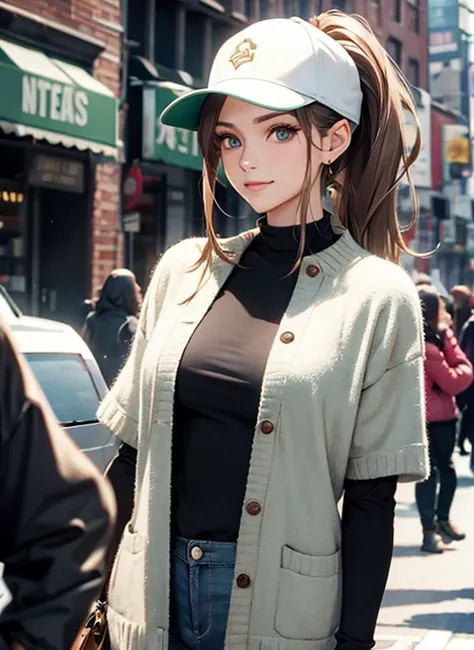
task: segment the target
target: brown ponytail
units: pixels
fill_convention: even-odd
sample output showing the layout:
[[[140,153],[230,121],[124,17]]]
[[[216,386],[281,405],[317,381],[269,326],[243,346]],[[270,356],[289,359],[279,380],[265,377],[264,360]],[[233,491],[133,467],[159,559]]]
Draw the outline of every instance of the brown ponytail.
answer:
[[[358,16],[350,16],[337,11],[330,11],[308,21],[341,44],[354,61],[359,71],[363,96],[363,100],[360,123],[353,135],[350,147],[336,162],[333,167],[332,192],[337,215],[356,241],[366,249],[384,258],[398,262],[400,250],[411,253],[404,242],[397,219],[397,187],[403,174],[407,174],[412,195],[414,210],[410,226],[414,225],[418,212],[417,196],[408,170],[418,156],[421,148],[420,127],[412,94],[404,77],[380,44],[365,19]],[[411,113],[417,126],[416,140],[411,153],[407,156],[403,124],[403,108]]]
[[[321,174],[322,190],[329,189],[337,217],[358,243],[367,250],[383,258],[398,262],[401,250],[416,256],[405,244],[397,219],[397,186],[406,172],[412,193],[414,209],[410,228],[414,225],[419,210],[415,190],[408,171],[418,156],[421,146],[420,129],[414,101],[406,80],[379,43],[367,22],[362,18],[332,10],[308,21],[340,43],[353,59],[359,71],[363,96],[361,120],[354,132],[348,149],[329,169],[324,167]],[[208,240],[201,257],[192,268],[205,264],[204,272],[209,268],[213,254],[231,263],[232,259],[221,247],[215,233],[213,221],[215,187],[220,156],[220,143],[214,131],[225,97],[211,94],[203,106],[198,136],[204,159],[203,182],[203,198]],[[323,137],[336,122],[344,118],[318,102],[293,112],[298,120],[307,139],[308,160],[298,208],[301,225],[305,224],[312,192],[311,147],[311,131],[314,124]],[[417,128],[417,137],[412,150],[407,157],[403,124],[403,108],[413,115]],[[305,245],[305,229],[302,227],[298,258],[294,270],[300,265]]]

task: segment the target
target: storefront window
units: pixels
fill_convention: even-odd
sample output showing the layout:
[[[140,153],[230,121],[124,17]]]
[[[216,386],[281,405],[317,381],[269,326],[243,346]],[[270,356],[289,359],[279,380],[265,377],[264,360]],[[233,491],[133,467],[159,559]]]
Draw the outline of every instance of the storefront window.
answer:
[[[176,32],[177,10],[176,3],[167,0],[166,2],[156,2],[156,15],[155,22],[156,26],[155,43],[155,62],[173,69],[176,64]],[[134,6],[133,11],[140,15],[139,8]]]
[[[25,308],[27,287],[25,252],[25,239],[26,225],[24,203],[25,198],[23,193],[17,185],[5,180],[0,179],[0,283],[21,308]]]
[[[185,70],[197,79],[201,79],[205,76],[204,71],[204,48],[206,33],[205,25],[207,18],[203,13],[188,11],[186,14],[186,21],[185,54],[184,58]]]

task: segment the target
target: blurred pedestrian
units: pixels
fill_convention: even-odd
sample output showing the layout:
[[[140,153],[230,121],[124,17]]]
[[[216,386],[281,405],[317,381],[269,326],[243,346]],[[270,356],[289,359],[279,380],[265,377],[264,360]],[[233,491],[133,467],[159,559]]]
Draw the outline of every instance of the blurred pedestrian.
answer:
[[[416,286],[427,285],[433,285],[432,278],[427,273],[417,272],[414,279],[414,282]]]
[[[115,506],[112,490],[88,459],[57,424],[26,363],[17,352],[12,338],[5,325],[0,323],[0,561],[5,565],[3,579],[13,599],[0,616],[0,648],[24,648],[28,650],[67,650],[71,645],[94,599],[100,591],[105,574],[105,554],[114,518]]]
[[[470,317],[472,313],[472,294],[470,289],[465,285],[456,285],[451,289],[450,293],[454,301],[454,329],[456,337],[460,338],[461,331],[465,323]]]
[[[468,388],[473,379],[473,367],[459,346],[456,338],[450,326],[451,318],[447,313],[443,302],[434,287],[420,286],[418,290],[425,321],[424,331],[426,348],[425,365],[425,382],[429,447],[431,464],[431,471],[428,479],[416,485],[416,500],[423,531],[422,551],[434,553],[444,552],[441,540],[445,543],[464,540],[465,536],[450,519],[450,511],[457,485],[457,478],[452,456],[454,451],[458,413],[455,396]],[[439,494],[437,498],[437,487],[439,481]]]
[[[450,295],[440,294],[440,299],[443,303],[442,307],[444,310],[445,316],[444,316],[447,326],[454,331],[455,308],[453,299]]]
[[[136,331],[138,311],[142,301],[141,289],[137,282],[134,274],[126,269],[115,269],[107,278],[101,290],[98,299],[93,303],[93,311],[87,316],[82,331],[82,336],[89,346],[97,361],[106,382],[110,387],[127,357],[131,342]]]
[[[470,440],[471,446],[471,458],[470,467],[474,473],[474,382],[468,389],[458,396],[458,405],[461,410],[461,421],[458,439],[458,445],[461,455],[465,456],[470,454],[466,446],[466,441]],[[474,314],[465,324],[461,332],[460,345],[470,362],[474,365]]]

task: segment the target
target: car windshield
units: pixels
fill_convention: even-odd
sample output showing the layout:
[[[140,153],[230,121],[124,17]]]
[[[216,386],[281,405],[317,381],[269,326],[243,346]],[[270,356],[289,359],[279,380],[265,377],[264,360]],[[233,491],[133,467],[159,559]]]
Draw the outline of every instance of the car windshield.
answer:
[[[67,426],[97,422],[96,414],[99,404],[99,396],[88,368],[80,355],[76,354],[35,354],[25,355],[58,420],[62,425]]]

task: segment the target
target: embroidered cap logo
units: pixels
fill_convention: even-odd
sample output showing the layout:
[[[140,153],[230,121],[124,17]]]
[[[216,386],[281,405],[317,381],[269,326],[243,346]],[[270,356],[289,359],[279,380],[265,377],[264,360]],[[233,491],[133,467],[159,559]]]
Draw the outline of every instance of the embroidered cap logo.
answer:
[[[252,62],[254,58],[255,52],[257,46],[250,38],[246,38],[240,43],[236,47],[234,52],[229,60],[233,65],[235,70],[236,69],[245,63]]]

